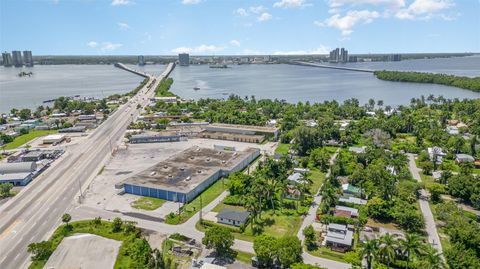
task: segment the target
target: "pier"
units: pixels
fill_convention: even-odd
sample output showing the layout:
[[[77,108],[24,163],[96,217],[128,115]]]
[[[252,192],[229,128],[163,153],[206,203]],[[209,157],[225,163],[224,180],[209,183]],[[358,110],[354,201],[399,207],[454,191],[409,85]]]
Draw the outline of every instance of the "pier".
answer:
[[[145,78],[149,78],[153,76],[147,73],[138,71],[127,66],[122,63],[115,63],[114,66],[118,68],[122,69],[137,75],[141,76]]]
[[[316,63],[307,62],[299,61],[293,61],[292,64],[307,66],[324,68],[342,70],[348,71],[365,72],[370,73],[374,73],[375,70],[367,69],[355,68],[339,66],[327,65]]]

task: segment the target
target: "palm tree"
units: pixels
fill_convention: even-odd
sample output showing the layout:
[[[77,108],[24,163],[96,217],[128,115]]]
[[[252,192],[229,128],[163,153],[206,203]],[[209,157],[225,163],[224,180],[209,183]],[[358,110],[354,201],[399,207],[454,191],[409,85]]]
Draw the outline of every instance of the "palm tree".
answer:
[[[406,263],[406,268],[408,269],[408,265],[411,257],[413,253],[413,255],[420,255],[423,247],[423,244],[420,238],[417,234],[406,234],[405,239],[401,241],[402,245],[402,248],[407,260]]]
[[[387,268],[390,268],[390,263],[395,261],[398,247],[397,235],[395,234],[386,233],[386,234],[379,238],[379,247],[378,254],[380,258],[381,258],[383,262],[386,262],[387,266]]]
[[[425,246],[424,252],[422,256],[422,260],[420,263],[422,269],[443,269],[445,268],[445,264],[442,257],[441,253],[437,252],[439,251],[429,244]]]
[[[376,239],[370,240],[367,239],[362,245],[362,247],[360,251],[360,256],[363,260],[365,257],[367,264],[367,269],[371,269],[372,267],[372,263],[374,258],[376,258],[378,250],[378,242]]]

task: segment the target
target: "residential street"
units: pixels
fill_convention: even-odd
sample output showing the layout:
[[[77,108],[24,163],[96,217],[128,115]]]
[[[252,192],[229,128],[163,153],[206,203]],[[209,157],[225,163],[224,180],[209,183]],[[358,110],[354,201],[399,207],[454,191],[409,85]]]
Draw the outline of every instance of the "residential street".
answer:
[[[433,215],[430,208],[428,200],[424,199],[419,199],[420,207],[422,213],[425,221],[425,228],[428,234],[428,242],[437,249],[439,253],[443,253],[442,247],[437,231],[436,226]],[[415,160],[415,154],[407,154],[409,159],[409,169],[414,179],[415,179],[419,182],[423,182],[420,176],[419,169],[416,165]],[[427,197],[427,193],[425,189],[421,189],[421,197]]]

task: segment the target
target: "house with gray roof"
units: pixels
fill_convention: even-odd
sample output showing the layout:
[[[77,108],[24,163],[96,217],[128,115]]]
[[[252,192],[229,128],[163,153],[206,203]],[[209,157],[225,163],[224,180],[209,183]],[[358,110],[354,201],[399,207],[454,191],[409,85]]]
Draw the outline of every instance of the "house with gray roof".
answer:
[[[250,215],[250,213],[246,211],[240,211],[228,208],[224,208],[218,213],[216,217],[217,219],[217,223],[231,225],[239,227],[240,226],[247,223]]]
[[[469,162],[473,163],[475,160],[473,156],[466,154],[457,154],[455,159],[457,163]]]
[[[330,223],[327,227],[327,234],[325,238],[326,244],[327,246],[331,246],[335,249],[350,249],[353,245],[353,225],[348,225],[334,223]]]

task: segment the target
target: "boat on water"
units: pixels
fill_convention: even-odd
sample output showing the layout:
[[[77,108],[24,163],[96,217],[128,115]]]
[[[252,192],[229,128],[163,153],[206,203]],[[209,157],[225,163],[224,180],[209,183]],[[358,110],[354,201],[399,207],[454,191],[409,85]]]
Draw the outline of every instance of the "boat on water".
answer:
[[[195,87],[194,86],[193,90],[197,91],[201,89],[199,87]]]

